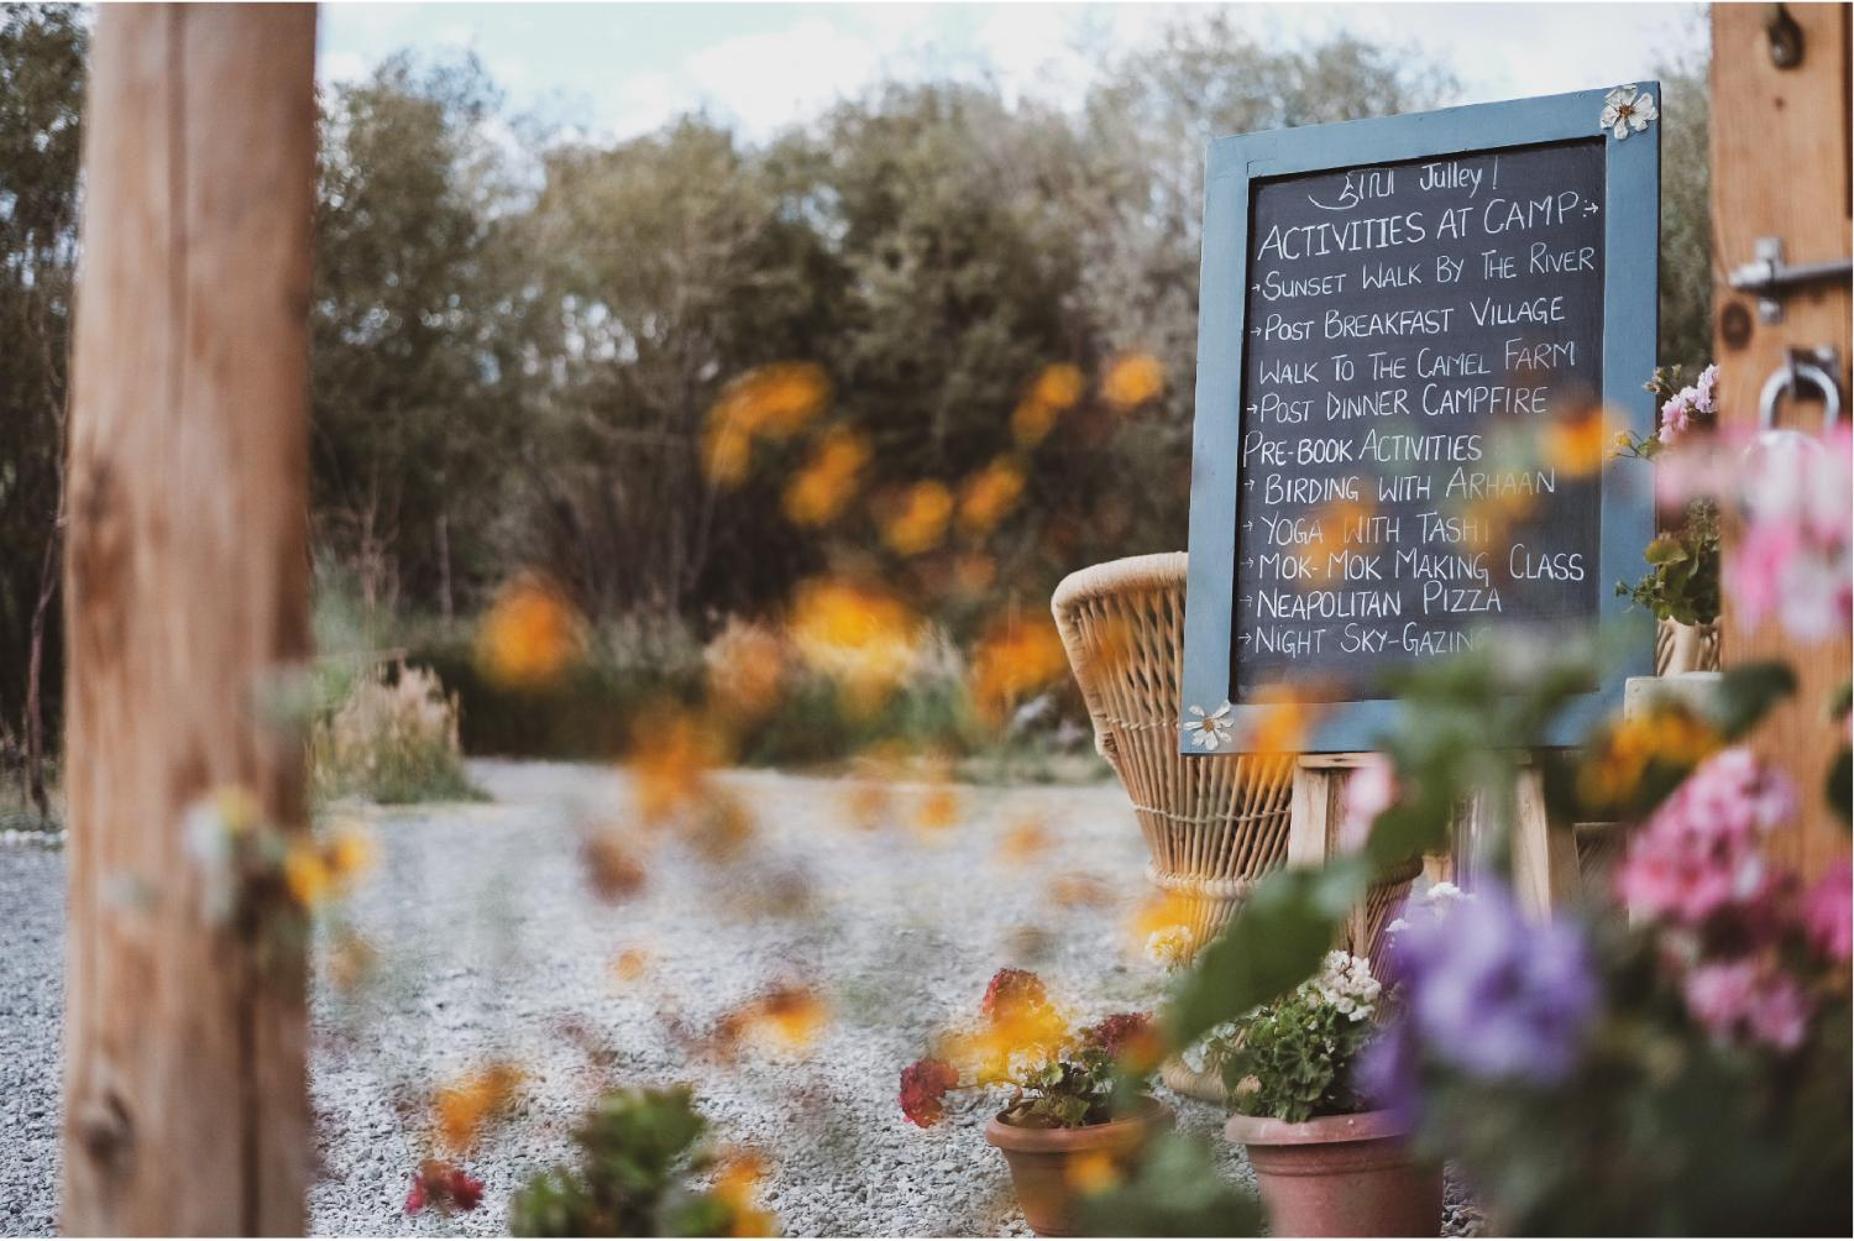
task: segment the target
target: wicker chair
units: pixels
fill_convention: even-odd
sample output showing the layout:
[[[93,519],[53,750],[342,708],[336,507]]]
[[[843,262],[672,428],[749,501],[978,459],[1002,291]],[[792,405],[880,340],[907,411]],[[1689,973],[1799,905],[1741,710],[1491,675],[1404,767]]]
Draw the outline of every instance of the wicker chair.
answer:
[[[1187,555],[1170,553],[1117,560],[1077,571],[1058,584],[1051,609],[1092,719],[1097,749],[1121,778],[1149,848],[1148,878],[1161,889],[1179,895],[1194,947],[1209,941],[1232,916],[1258,878],[1287,862],[1298,762],[1291,756],[1244,754],[1182,755],[1177,744]],[[1373,948],[1422,867],[1415,860],[1379,878],[1344,939]],[[1175,1090],[1221,1099],[1220,1084],[1194,1077],[1174,1061],[1164,1078]],[[1342,796],[1342,782],[1300,771],[1302,778],[1335,801]],[[1339,805],[1322,805],[1321,819],[1337,822]]]
[[[1284,863],[1287,853],[1294,762],[1287,756],[1231,755],[1184,756],[1179,752],[1178,729],[1186,554],[1170,553],[1117,560],[1078,571],[1063,580],[1053,595],[1052,610],[1093,723],[1097,749],[1120,776],[1150,850],[1148,877],[1161,889],[1183,896],[1193,943],[1205,943],[1231,916],[1256,878]]]

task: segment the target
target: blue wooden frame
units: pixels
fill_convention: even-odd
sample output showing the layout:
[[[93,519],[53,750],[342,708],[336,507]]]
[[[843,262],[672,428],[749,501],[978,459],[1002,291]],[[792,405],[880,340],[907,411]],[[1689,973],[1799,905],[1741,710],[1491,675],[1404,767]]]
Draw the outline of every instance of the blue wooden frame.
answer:
[[[1199,337],[1179,745],[1185,753],[1203,753],[1187,732],[1191,705],[1209,713],[1230,700],[1239,454],[1251,182],[1257,179],[1603,137],[1605,144],[1605,247],[1602,396],[1612,418],[1637,435],[1653,433],[1656,415],[1653,398],[1643,387],[1656,365],[1660,172],[1658,119],[1620,141],[1600,126],[1607,88],[1560,95],[1220,138],[1209,143],[1201,267]],[[1601,534],[1598,572],[1599,622],[1626,654],[1592,693],[1580,697],[1560,716],[1545,743],[1566,746],[1581,736],[1593,719],[1620,707],[1625,678],[1653,672],[1653,618],[1607,590],[1608,584],[1640,576],[1643,549],[1653,535],[1652,489],[1612,467],[1601,478]],[[1306,747],[1313,752],[1367,750],[1395,723],[1395,700],[1371,699],[1335,704],[1323,714]],[[1236,705],[1227,713],[1235,741],[1223,749],[1241,751],[1265,707]],[[1660,108],[1659,83],[1634,84]]]

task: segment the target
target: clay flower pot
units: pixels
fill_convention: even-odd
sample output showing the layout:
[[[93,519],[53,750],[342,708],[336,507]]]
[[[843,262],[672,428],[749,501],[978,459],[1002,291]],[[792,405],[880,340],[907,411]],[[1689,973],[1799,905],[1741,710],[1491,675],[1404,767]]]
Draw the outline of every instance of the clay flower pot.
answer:
[[[1078,1236],[1078,1201],[1089,1179],[1104,1158],[1119,1164],[1134,1158],[1154,1134],[1170,1126],[1173,1117],[1169,1108],[1147,1097],[1135,1114],[1109,1122],[1070,1129],[1030,1127],[1007,1122],[1002,1112],[986,1124],[985,1139],[1005,1155],[1018,1201],[1030,1226],[1038,1236]]]
[[[1321,1117],[1298,1123],[1236,1114],[1227,1122],[1226,1135],[1247,1149],[1274,1236],[1437,1236],[1443,1202],[1441,1169],[1414,1163],[1404,1141],[1406,1129],[1387,1110],[1355,1114]]]

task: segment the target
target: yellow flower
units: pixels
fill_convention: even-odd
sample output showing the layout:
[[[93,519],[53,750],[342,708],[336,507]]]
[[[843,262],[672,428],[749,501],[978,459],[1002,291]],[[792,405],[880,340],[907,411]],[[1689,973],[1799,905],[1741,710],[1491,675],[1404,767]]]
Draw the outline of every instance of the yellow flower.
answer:
[[[539,688],[554,681],[581,656],[585,642],[583,620],[558,589],[535,574],[522,574],[502,589],[481,622],[476,643],[477,662],[484,675],[497,684],[515,688]]]
[[[756,368],[729,383],[709,411],[705,439],[704,464],[709,479],[721,486],[733,486],[746,477],[754,439],[785,440],[803,429],[819,415],[830,400],[829,384],[821,368],[812,363],[782,362]]]
[[[960,797],[951,785],[941,784],[931,787],[923,793],[915,804],[914,823],[916,827],[931,832],[945,829],[957,824],[960,813]]]
[[[904,603],[882,588],[838,579],[814,579],[801,584],[796,591],[788,634],[802,661],[838,682],[848,709],[865,717],[881,707],[897,685],[911,672],[919,656],[920,622]]]
[[[508,1064],[495,1063],[437,1090],[433,1100],[434,1126],[439,1143],[458,1155],[473,1147],[486,1125],[512,1108],[523,1077],[520,1070]]]
[[[788,486],[783,497],[782,506],[787,516],[794,524],[813,527],[827,525],[839,516],[856,493],[862,471],[870,459],[871,451],[866,437],[848,429],[836,428],[827,433],[818,444],[810,460]]]
[[[284,860],[283,868],[286,887],[295,903],[304,909],[313,909],[321,903],[329,893],[333,883],[333,877],[320,849],[311,841],[304,840],[291,843]]]
[[[1150,898],[1135,911],[1130,923],[1131,934],[1136,946],[1157,963],[1172,969],[1183,964],[1197,951],[1197,910],[1193,901],[1178,891],[1164,891]]]
[[[1112,1154],[1103,1150],[1077,1152],[1069,1156],[1064,1168],[1064,1178],[1071,1189],[1084,1196],[1100,1193],[1113,1188],[1120,1183],[1122,1176]]]
[[[370,870],[377,857],[377,845],[370,833],[356,821],[346,821],[337,828],[328,846],[326,860],[332,878],[339,882],[346,883]]]
[[[1552,420],[1543,430],[1543,455],[1548,464],[1570,477],[1581,477],[1597,472],[1601,467],[1605,458],[1606,422],[1602,407],[1592,406]]]
[[[643,976],[649,967],[650,956],[645,950],[637,948],[627,948],[619,953],[612,963],[611,970],[615,979],[622,983],[634,982]]]
[[[776,1221],[772,1215],[758,1206],[758,1188],[765,1176],[765,1166],[759,1156],[751,1154],[736,1154],[724,1161],[716,1175],[712,1192],[716,1200],[727,1209],[729,1217],[729,1237],[762,1237],[774,1235]]]
[[[1051,835],[1043,823],[1035,819],[1027,818],[1019,821],[1006,830],[999,843],[998,852],[998,861],[1011,866],[1020,866],[1029,863],[1049,848],[1053,842]]]
[[[1022,468],[1010,458],[999,458],[968,478],[961,488],[959,504],[959,523],[962,529],[971,534],[984,534],[995,528],[1017,503],[1025,488],[1025,477]]]
[[[933,549],[942,542],[954,507],[952,492],[941,481],[925,480],[914,484],[903,491],[883,524],[883,540],[899,556],[914,556]]]
[[[970,689],[975,707],[982,718],[993,726],[1000,725],[1021,698],[1065,677],[1068,668],[1066,654],[1053,620],[1044,615],[1032,618],[1002,618],[993,622],[981,638],[973,658]]]
[[[1059,363],[1047,367],[1040,373],[1012,414],[1012,435],[1019,444],[1028,447],[1038,443],[1048,435],[1061,415],[1079,401],[1085,386],[1085,379],[1079,368],[1071,364]]]
[[[755,1006],[753,1027],[785,1050],[802,1052],[810,1047],[818,1038],[828,1021],[828,1008],[815,993],[805,988],[788,986],[774,989],[761,998]]]
[[[1249,748],[1263,756],[1297,755],[1305,751],[1307,733],[1313,719],[1313,708],[1293,697],[1290,689],[1271,689],[1258,696],[1258,704],[1263,709],[1249,736]]]
[[[1135,352],[1120,355],[1110,363],[1102,381],[1102,396],[1109,406],[1122,413],[1129,412],[1155,399],[1163,391],[1164,383],[1163,367],[1157,358],[1147,353]]]
[[[638,813],[646,824],[657,824],[708,796],[707,772],[727,760],[724,738],[708,719],[679,707],[662,707],[641,711],[636,721],[629,758]]]

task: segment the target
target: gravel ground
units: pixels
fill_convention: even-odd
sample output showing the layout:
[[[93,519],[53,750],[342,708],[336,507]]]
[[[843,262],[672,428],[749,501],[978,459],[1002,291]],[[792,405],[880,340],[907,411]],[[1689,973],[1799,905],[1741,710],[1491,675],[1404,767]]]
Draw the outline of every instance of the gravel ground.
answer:
[[[1128,943],[1126,915],[1143,891],[1144,846],[1118,787],[959,789],[958,825],[930,832],[905,825],[924,790],[898,786],[893,823],[863,831],[848,825],[841,782],[758,772],[730,773],[725,780],[752,808],[761,828],[740,860],[716,866],[666,843],[651,857],[644,891],[615,906],[594,899],[577,856],[582,826],[625,813],[625,778],[604,768],[477,761],[471,771],[494,803],[368,811],[382,846],[381,861],[346,912],[382,956],[376,982],[350,999],[317,987],[312,1074],[319,1166],[311,1201],[313,1231],[323,1234],[502,1233],[510,1194],[529,1175],[569,1156],[566,1133],[603,1082],[690,1083],[719,1140],[760,1150],[771,1168],[763,1197],[789,1235],[1026,1235],[1001,1159],[983,1144],[978,1103],[927,1132],[906,1123],[895,1104],[896,1076],[938,1026],[973,1013],[990,973],[1006,964],[1030,967],[1085,1014],[1151,1004],[1162,980]],[[45,1233],[55,1225],[63,853],[32,848],[0,849],[0,1236]],[[468,1161],[488,1185],[483,1208],[450,1221],[401,1214],[408,1175],[423,1153],[423,1101],[431,1086],[498,1056],[518,1061],[527,1075],[522,1106]],[[747,1044],[730,1065],[693,1044],[729,1010],[784,981],[816,987],[832,1016],[804,1054]],[[1216,1135],[1223,1110],[1165,1093],[1185,1130]],[[1040,824],[1047,846],[1023,859],[1002,846]],[[629,948],[646,954],[643,975],[622,981],[611,966]],[[1227,1175],[1249,1176],[1239,1153],[1217,1141]],[[1472,1222],[1452,1205],[1451,1230]]]

